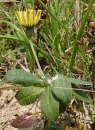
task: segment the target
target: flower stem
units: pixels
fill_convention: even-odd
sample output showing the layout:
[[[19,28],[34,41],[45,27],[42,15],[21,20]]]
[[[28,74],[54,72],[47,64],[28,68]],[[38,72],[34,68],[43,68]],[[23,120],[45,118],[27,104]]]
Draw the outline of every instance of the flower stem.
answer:
[[[31,49],[34,55],[35,61],[36,59],[36,63],[37,65],[39,70],[41,70],[42,76],[45,77],[43,71],[42,70],[39,62],[35,51],[33,45],[32,41],[30,39],[30,43]]]

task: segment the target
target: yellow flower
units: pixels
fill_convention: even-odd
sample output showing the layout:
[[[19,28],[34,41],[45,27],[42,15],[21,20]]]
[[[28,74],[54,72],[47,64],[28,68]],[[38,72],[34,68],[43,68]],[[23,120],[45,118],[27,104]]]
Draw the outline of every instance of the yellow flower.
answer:
[[[16,11],[15,13],[18,20],[20,24],[26,27],[31,27],[35,25],[39,22],[41,16],[41,12],[43,11],[39,10],[36,12],[36,10],[27,10],[25,11]]]

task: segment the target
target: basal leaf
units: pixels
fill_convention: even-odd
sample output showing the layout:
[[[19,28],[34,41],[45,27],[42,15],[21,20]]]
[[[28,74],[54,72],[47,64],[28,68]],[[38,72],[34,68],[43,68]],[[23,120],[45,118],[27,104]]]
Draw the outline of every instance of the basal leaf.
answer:
[[[59,103],[54,99],[52,95],[51,88],[48,86],[45,90],[43,97],[42,96],[41,107],[43,112],[46,117],[51,120],[56,120],[58,116],[59,112]]]
[[[16,118],[11,124],[13,127],[18,128],[24,128],[22,129],[27,128],[28,128],[32,126],[35,122],[36,117],[35,117],[29,112],[25,113],[24,113]]]
[[[23,70],[17,69],[12,69],[14,70],[10,70],[6,73],[5,77],[8,82],[11,82],[19,84],[29,85],[33,85],[42,86],[43,84],[43,80],[36,76],[30,73]]]
[[[53,81],[52,82],[52,90],[56,97],[60,99],[64,102],[66,103],[70,102],[72,94],[72,92],[71,83],[66,80],[61,76],[62,77],[57,77],[59,78]]]
[[[74,96],[78,99],[87,103],[88,103],[92,104],[92,100],[84,91],[78,90],[73,90],[72,92]]]
[[[50,127],[46,130],[65,130],[65,128],[60,127],[53,122],[51,122]]]
[[[15,97],[16,97],[16,98],[21,105],[28,105],[32,103],[37,100],[38,97],[44,92],[44,88],[40,87],[35,87],[29,86],[31,87],[26,87],[18,91]]]
[[[92,85],[92,83],[90,82],[84,81],[79,79],[73,78],[63,78],[66,80],[71,83],[75,84],[84,85]]]

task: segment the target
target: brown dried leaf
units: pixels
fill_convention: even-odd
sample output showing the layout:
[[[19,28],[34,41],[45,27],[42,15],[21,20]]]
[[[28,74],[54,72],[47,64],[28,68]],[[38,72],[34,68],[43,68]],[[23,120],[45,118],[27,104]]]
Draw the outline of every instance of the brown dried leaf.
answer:
[[[25,113],[17,117],[11,124],[13,127],[18,128],[28,128],[32,126],[30,125],[33,125],[35,121],[35,117],[33,116],[32,115],[30,112],[26,112],[28,113]]]

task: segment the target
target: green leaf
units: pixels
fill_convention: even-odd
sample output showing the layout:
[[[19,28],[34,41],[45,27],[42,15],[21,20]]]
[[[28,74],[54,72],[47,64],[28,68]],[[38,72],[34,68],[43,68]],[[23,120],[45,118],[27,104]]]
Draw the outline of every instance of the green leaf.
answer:
[[[70,34],[67,27],[65,25],[64,27],[64,23],[63,25],[59,20],[50,10],[42,1],[43,0],[38,0],[41,5],[43,6],[46,11],[47,9],[47,11],[58,23],[58,24],[62,26],[66,32],[70,35]]]
[[[87,9],[82,20],[82,21],[80,25],[81,25],[77,36],[77,40],[80,41],[82,37],[84,31],[85,25],[85,24],[89,18],[89,14],[93,5],[94,1],[95,0],[90,0],[89,4],[88,5]],[[77,41],[74,45],[74,47],[72,56],[70,66],[70,70],[72,71],[74,63],[75,63],[75,60],[78,49],[78,45]]]
[[[52,120],[56,120],[58,116],[59,112],[59,104],[53,97],[50,86],[49,86],[47,87],[46,88],[46,89],[42,98],[41,105],[42,110],[44,114],[48,119]]]
[[[17,69],[12,69],[14,70],[10,70],[6,73],[5,77],[8,82],[11,82],[19,84],[30,85],[35,85],[42,86],[43,84],[43,80],[36,76],[30,73],[23,70]]]
[[[63,78],[66,80],[71,83],[75,84],[86,85],[92,85],[92,83],[90,82],[84,81],[79,79],[71,78]]]
[[[39,96],[44,92],[44,88],[38,87],[28,86],[30,87],[26,87],[18,91],[15,97],[16,97],[16,98],[21,105],[28,105],[36,101]]]
[[[84,91],[78,90],[73,90],[72,92],[74,96],[78,99],[87,103],[88,103],[92,104],[92,100]]]
[[[63,78],[61,75],[60,77],[57,77],[59,78],[53,81],[52,82],[52,90],[56,97],[60,99],[64,102],[66,103],[70,102],[72,94],[72,92],[71,83]]]
[[[0,35],[0,39],[7,39],[15,41],[19,42],[18,41],[22,43],[22,46],[23,44],[25,48],[29,48],[30,47],[28,39],[27,41],[26,41],[17,37],[15,37],[11,35]],[[35,50],[39,51],[42,55],[50,60],[51,60],[51,58],[50,54],[38,47],[34,44],[34,46]]]
[[[8,35],[0,35],[0,39],[6,39],[15,41],[23,43],[21,44],[25,46],[23,47],[27,47],[28,49],[29,45],[29,41],[26,41],[23,39],[18,38],[18,37],[7,34]]]
[[[66,129],[58,126],[53,122],[51,122],[50,127],[46,130],[64,130]]]
[[[0,20],[0,22],[2,22],[6,23],[16,30],[16,32],[21,40],[25,40],[27,43],[29,41],[27,37],[24,32],[19,29],[16,25],[12,24],[12,23],[5,20]]]

